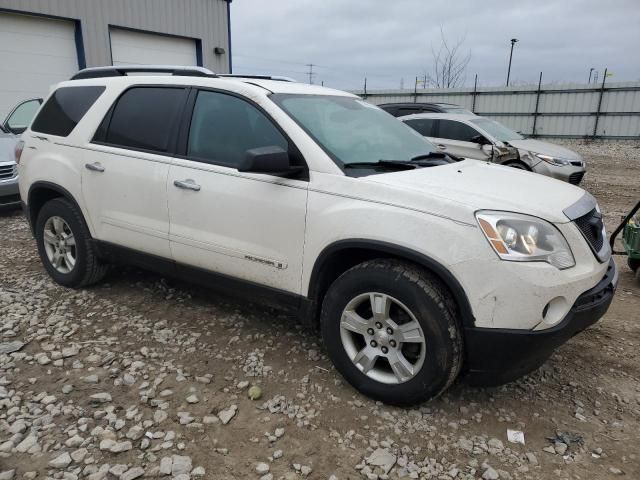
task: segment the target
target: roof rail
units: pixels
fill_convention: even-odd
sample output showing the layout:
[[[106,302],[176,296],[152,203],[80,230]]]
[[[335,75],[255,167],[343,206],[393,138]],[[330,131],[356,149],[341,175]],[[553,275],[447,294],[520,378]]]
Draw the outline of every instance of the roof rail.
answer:
[[[72,76],[69,80],[75,80],[96,78],[126,76],[130,73],[167,73],[176,76],[218,77],[215,73],[205,67],[187,66],[161,65],[124,65],[122,66],[110,66],[86,68],[81,70]]]
[[[254,75],[232,74],[218,74],[219,77],[233,78],[244,79],[242,78],[249,79],[253,79],[270,80],[288,82],[298,82],[294,79],[289,77],[282,76],[262,75]]]

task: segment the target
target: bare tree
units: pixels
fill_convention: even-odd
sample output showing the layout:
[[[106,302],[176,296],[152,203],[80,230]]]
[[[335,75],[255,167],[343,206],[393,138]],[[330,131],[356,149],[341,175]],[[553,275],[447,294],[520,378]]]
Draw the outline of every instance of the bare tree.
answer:
[[[443,28],[440,26],[441,42],[437,51],[433,44],[431,48],[433,59],[433,74],[429,74],[427,78],[427,83],[432,86],[438,88],[454,88],[462,85],[466,78],[466,69],[471,58],[471,52],[464,53],[463,48],[465,37],[458,40],[453,44],[446,38]]]

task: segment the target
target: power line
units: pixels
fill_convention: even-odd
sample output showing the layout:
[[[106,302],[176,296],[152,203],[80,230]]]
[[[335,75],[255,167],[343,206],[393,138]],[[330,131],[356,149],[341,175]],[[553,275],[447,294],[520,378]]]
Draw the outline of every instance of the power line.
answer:
[[[305,65],[305,66],[309,67],[309,71],[307,72],[309,79],[309,84],[313,84],[313,78],[315,75],[315,73],[313,71],[313,67],[317,65],[310,63]]]

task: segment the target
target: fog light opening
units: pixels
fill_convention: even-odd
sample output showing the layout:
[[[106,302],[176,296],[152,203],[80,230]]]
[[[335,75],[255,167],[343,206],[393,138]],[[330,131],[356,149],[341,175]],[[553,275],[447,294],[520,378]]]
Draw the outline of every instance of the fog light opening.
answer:
[[[549,302],[545,305],[542,311],[542,317],[543,321],[546,325],[551,326],[558,324],[567,314],[569,309],[569,305],[565,297],[555,297]]]

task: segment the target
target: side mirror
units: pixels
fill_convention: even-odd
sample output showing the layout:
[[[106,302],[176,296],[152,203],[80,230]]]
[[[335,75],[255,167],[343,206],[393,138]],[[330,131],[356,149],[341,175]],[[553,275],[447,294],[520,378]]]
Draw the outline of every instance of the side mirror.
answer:
[[[471,141],[474,143],[476,143],[482,146],[483,145],[491,145],[492,143],[482,135],[477,135],[473,137],[472,136]]]
[[[3,128],[8,132],[18,135],[24,132],[37,112],[43,100],[39,97],[34,99],[27,100],[17,105],[6,118],[3,124]]]
[[[244,172],[270,174],[277,176],[288,176],[302,171],[303,167],[291,165],[289,153],[278,146],[268,146],[251,149],[246,151],[245,156],[238,167],[238,171]]]

